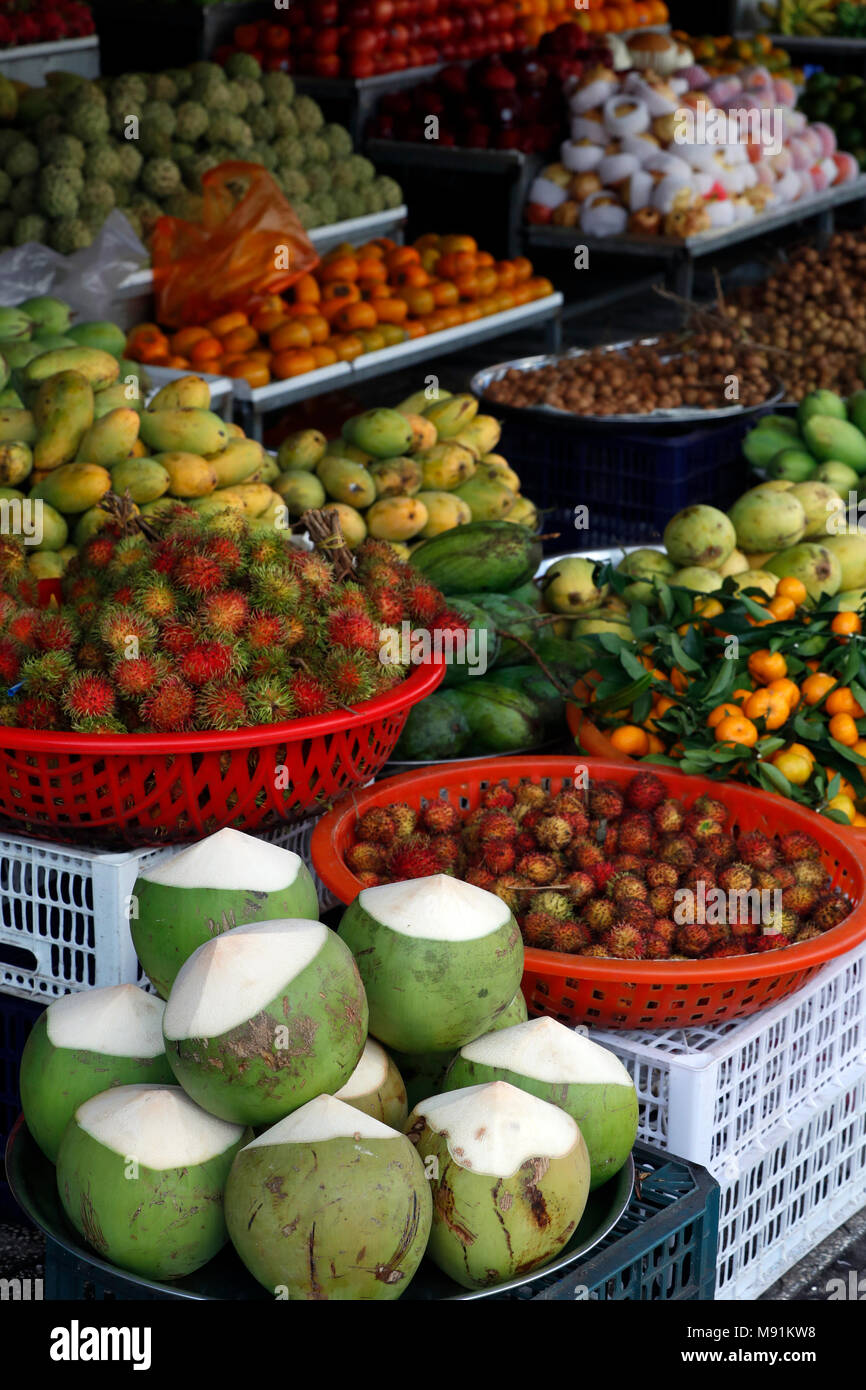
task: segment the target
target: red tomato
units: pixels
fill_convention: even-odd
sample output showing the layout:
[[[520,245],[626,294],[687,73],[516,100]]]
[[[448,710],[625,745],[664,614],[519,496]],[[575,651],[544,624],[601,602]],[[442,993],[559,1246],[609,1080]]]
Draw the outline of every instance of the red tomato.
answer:
[[[335,78],[340,76],[341,70],[341,62],[338,53],[318,53],[314,60],[314,71],[317,76],[327,78]]]
[[[288,29],[278,24],[267,24],[264,29],[264,42],[266,49],[272,52],[283,52],[288,49],[290,40]]]
[[[406,25],[401,23],[394,23],[389,29],[387,35],[387,42],[390,49],[395,50],[405,49],[409,41],[409,32]]]
[[[376,65],[372,57],[365,55],[353,54],[350,58],[348,65],[348,71],[350,76],[355,79],[362,79],[370,77],[374,75],[376,71]]]
[[[347,20],[353,27],[360,28],[365,28],[370,26],[373,22],[372,15],[372,5],[369,3],[362,3],[351,6],[346,16]]]
[[[313,44],[314,51],[319,55],[331,55],[337,52],[339,41],[339,32],[337,28],[332,27],[323,29],[316,33]]]
[[[388,25],[394,17],[395,9],[394,0],[371,0],[371,8],[373,23],[379,25]]]
[[[310,16],[314,26],[331,26],[337,23],[339,11],[337,0],[315,0],[310,9]]]
[[[259,28],[258,24],[248,24],[237,26],[234,32],[234,41],[238,48],[244,51],[250,51],[254,49],[258,42],[259,33],[258,32]]]

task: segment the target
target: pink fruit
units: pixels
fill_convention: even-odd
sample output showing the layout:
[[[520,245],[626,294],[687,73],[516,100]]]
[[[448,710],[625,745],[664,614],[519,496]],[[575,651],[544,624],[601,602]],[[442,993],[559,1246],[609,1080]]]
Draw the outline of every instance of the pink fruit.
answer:
[[[821,122],[817,122],[809,128],[811,132],[815,133],[819,137],[821,144],[821,154],[826,157],[831,157],[837,152],[837,140],[835,131],[828,125]]]
[[[857,178],[860,172],[858,163],[854,156],[846,152],[838,152],[832,156],[838,172],[837,182],[842,183],[851,181]]]

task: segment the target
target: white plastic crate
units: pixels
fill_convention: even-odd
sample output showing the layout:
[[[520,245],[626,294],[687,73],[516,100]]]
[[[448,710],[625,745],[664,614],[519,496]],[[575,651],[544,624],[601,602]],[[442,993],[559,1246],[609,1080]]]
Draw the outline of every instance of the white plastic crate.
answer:
[[[761,1143],[730,1159],[714,1175],[721,1185],[716,1290],[716,1301],[754,1300],[866,1204],[866,1066],[853,1066],[830,1086],[825,1086],[778,1125]]]
[[[0,835],[0,992],[24,998],[54,998],[71,991],[126,982],[140,982],[144,980],[132,945],[125,905],[142,866],[176,852],[178,848],[101,853],[9,835]],[[312,870],[310,846],[314,818],[296,825],[278,827],[261,837],[296,852]],[[315,875],[321,911],[337,902]]]
[[[866,1066],[866,943],[827,964],[802,990],[771,1008],[752,1017],[700,1029],[591,1031],[592,1039],[619,1055],[633,1078],[640,1103],[639,1140],[703,1165],[717,1176],[721,1164],[758,1142],[792,1111],[854,1064]]]

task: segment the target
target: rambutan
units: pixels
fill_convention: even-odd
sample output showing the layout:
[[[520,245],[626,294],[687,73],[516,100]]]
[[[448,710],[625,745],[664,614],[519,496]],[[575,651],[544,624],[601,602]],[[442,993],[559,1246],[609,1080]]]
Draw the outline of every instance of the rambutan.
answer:
[[[114,686],[107,680],[95,674],[80,674],[72,677],[63,694],[63,706],[74,723],[84,719],[113,715],[116,707],[116,695]]]
[[[56,730],[60,724],[61,712],[55,701],[43,695],[32,695],[21,698],[10,712],[10,718],[0,714],[0,723],[5,724],[14,723],[21,727],[39,730]]]
[[[160,648],[173,656],[181,655],[185,651],[196,641],[197,634],[191,624],[170,618],[161,626],[159,642]]]
[[[42,613],[39,609],[27,607],[21,610],[9,620],[6,631],[9,638],[21,646],[31,650],[36,650],[36,634]]]
[[[622,905],[628,902],[645,902],[648,895],[647,886],[636,875],[618,872],[610,879],[606,890],[609,896],[617,903]]]
[[[712,944],[710,935],[706,927],[698,922],[682,925],[676,936],[676,948],[679,953],[691,958],[696,958],[702,956]]]
[[[145,656],[127,659],[120,657],[112,665],[112,676],[121,697],[136,699],[146,696],[168,673],[166,659]]]
[[[378,886],[383,880],[375,872],[369,871],[360,871],[355,876],[359,885],[359,890],[363,891],[366,888]]]
[[[485,813],[480,820],[478,830],[480,842],[496,839],[511,843],[516,839],[519,833],[517,824],[507,812],[494,810]]]
[[[547,794],[541,786],[530,782],[521,782],[515,792],[515,803],[520,806],[525,806],[529,808],[538,810],[542,809],[547,805],[548,799]]]
[[[601,943],[610,957],[622,959],[639,960],[645,958],[646,944],[644,933],[627,923],[620,921],[611,926],[603,935]]]
[[[178,598],[174,590],[162,575],[148,574],[135,585],[134,592],[134,602],[144,615],[159,622],[164,621],[175,616],[179,610]]]
[[[632,873],[644,878],[647,866],[646,860],[633,853],[618,853],[612,862],[616,870]]]
[[[43,651],[60,651],[71,653],[79,640],[79,632],[77,624],[68,613],[50,609],[42,613],[36,625],[34,634],[37,647]]]
[[[786,934],[780,932],[770,933],[764,932],[755,939],[753,948],[756,953],[764,953],[768,951],[776,950],[789,944],[788,938]]]
[[[808,885],[819,890],[824,889],[829,883],[829,876],[821,862],[813,860],[798,860],[791,866],[796,882]]]
[[[658,831],[663,834],[675,834],[682,830],[685,823],[685,810],[679,801],[672,799],[666,799],[656,806],[653,813],[653,824]]]
[[[517,872],[534,884],[541,885],[548,885],[554,882],[557,876],[558,867],[555,859],[551,856],[537,851],[533,854],[524,855],[517,863]]]
[[[650,960],[663,960],[669,958],[671,954],[671,944],[656,932],[652,930],[646,934],[645,953],[646,958]]]
[[[457,835],[445,833],[431,834],[430,845],[438,861],[444,871],[451,871],[458,865],[461,855],[461,845]],[[510,850],[510,846],[500,846],[506,850]],[[486,866],[492,870],[493,866],[489,862]]]
[[[244,555],[237,541],[231,535],[214,531],[210,531],[201,541],[203,548],[211,558],[215,560],[224,570],[231,573],[244,569]],[[283,543],[279,542],[281,549]]]
[[[598,844],[587,841],[573,843],[569,851],[569,860],[579,869],[589,871],[595,866],[605,861],[604,852]]]
[[[363,813],[356,822],[355,830],[358,841],[370,841],[381,847],[387,847],[395,840],[397,831],[396,821],[387,807],[379,806],[373,806]]]
[[[551,805],[552,812],[557,815],[566,815],[583,816],[588,824],[588,818],[586,814],[586,804],[584,796],[576,788],[564,788],[552,798]]]
[[[398,594],[389,589],[376,589],[370,595],[370,603],[375,619],[387,626],[396,626],[402,622],[405,616],[404,606]]]
[[[426,835],[410,836],[397,842],[388,856],[388,870],[392,880],[397,881],[431,876],[442,872],[442,867]]]
[[[695,842],[689,837],[684,835],[671,835],[664,838],[658,850],[658,856],[663,863],[668,863],[681,870],[689,868],[695,861]]]
[[[790,909],[799,917],[808,916],[818,900],[819,895],[817,890],[806,884],[798,883],[782,892],[782,902],[783,908]]]
[[[338,608],[327,614],[325,624],[327,645],[334,645],[367,652],[373,654],[377,653],[381,645],[380,630],[367,615],[347,608]]]
[[[327,712],[333,708],[334,702],[329,692],[320,680],[304,671],[298,670],[291,675],[287,684],[299,718],[307,717]]]
[[[737,847],[733,839],[722,831],[718,834],[708,836],[701,842],[700,853],[706,862],[718,869],[733,861],[737,852]]]
[[[551,931],[547,949],[566,954],[574,954],[591,943],[592,939],[590,931],[583,923],[568,920],[559,922]]]
[[[544,949],[548,948],[552,939],[553,932],[560,924],[557,919],[543,912],[532,910],[521,921],[521,929],[526,944],[533,947]]]
[[[608,953],[602,945],[597,942],[593,943],[580,949],[578,953],[581,957],[596,958],[608,958]]]
[[[628,804],[640,810],[651,811],[665,799],[666,795],[665,785],[659,776],[649,771],[642,771],[630,780],[625,789],[625,798]]]
[[[429,627],[445,608],[445,601],[440,591],[424,579],[416,578],[410,570],[405,579],[402,595],[406,608],[413,619],[423,627]]]
[[[104,670],[107,666],[107,659],[102,645],[92,641],[85,641],[79,647],[76,656],[76,662],[79,668],[86,670]]]
[[[192,727],[196,696],[192,690],[179,676],[169,676],[160,686],[142,701],[141,706],[142,719],[155,730],[161,732],[184,732]]]
[[[811,921],[823,931],[828,930],[842,922],[851,913],[851,905],[839,894],[830,894],[820,900],[811,915]]]
[[[189,594],[196,596],[204,596],[226,587],[228,581],[227,568],[211,555],[193,551],[178,558],[173,567],[173,576],[178,585]]]
[[[238,681],[230,682],[215,681],[207,684],[201,691],[196,704],[196,723],[200,728],[225,731],[248,727],[250,723],[244,685]]]
[[[494,873],[497,877],[513,868],[515,861],[515,853],[512,845],[504,841],[498,840],[482,841],[482,857],[484,866]]]
[[[106,569],[114,556],[117,540],[103,530],[92,537],[86,542],[79,552],[80,564],[87,569],[96,570]]]
[[[711,816],[701,814],[697,812],[691,812],[686,818],[684,833],[691,836],[700,846],[705,839],[721,834],[721,824]]]
[[[780,864],[770,871],[773,879],[772,887],[778,888],[783,890],[791,887],[798,881],[794,873],[792,865]]]
[[[712,947],[708,954],[709,958],[716,959],[730,958],[743,955],[744,953],[742,946],[732,943],[727,944],[718,944]]]
[[[280,565],[253,565],[249,573],[252,601],[255,607],[270,612],[281,614],[289,614],[295,612],[301,604],[302,596],[302,584],[293,572]]]
[[[572,838],[572,831],[568,822],[561,817],[555,816],[546,816],[541,818],[535,828],[535,835],[539,845],[544,848],[551,850],[562,849],[570,843]]]
[[[583,871],[575,871],[566,875],[563,881],[563,887],[567,889],[571,903],[576,906],[580,906],[590,898],[596,890],[596,886],[591,876]]]
[[[728,810],[722,801],[704,793],[696,798],[692,808],[693,813],[712,818],[722,826],[726,825],[728,818]]]
[[[618,845],[619,851],[639,857],[648,854],[652,846],[652,825],[648,816],[630,818],[619,825]]]
[[[673,921],[667,918],[660,918],[655,921],[652,931],[657,935],[663,938],[672,949],[679,929]]]
[[[590,816],[599,819],[612,820],[621,817],[624,805],[624,797],[617,784],[600,781],[590,783],[588,795],[588,808]]]
[[[421,814],[422,823],[425,829],[432,834],[452,834],[460,830],[462,823],[460,813],[454,805],[444,800],[436,800],[425,807]]]
[[[209,595],[201,605],[201,617],[207,632],[217,636],[235,636],[242,631],[249,618],[250,608],[246,596],[240,590],[230,589]]]
[[[288,684],[278,677],[263,675],[248,681],[246,689],[246,698],[250,724],[255,726],[282,723],[294,719],[296,708]]]
[[[506,786],[501,784],[489,789],[482,798],[482,806],[488,810],[511,810],[515,804],[515,794]]]
[[[645,932],[651,930],[654,924],[655,916],[649,903],[640,901],[629,901],[619,907],[619,914],[622,920],[633,926]]]
[[[789,864],[802,859],[821,860],[821,847],[815,838],[803,832],[796,831],[780,836],[780,848],[783,859]]]
[[[154,645],[156,629],[150,619],[136,612],[131,608],[120,605],[110,604],[102,612],[97,627],[98,635],[113,654],[120,657],[139,655],[142,650],[147,651]]]
[[[569,919],[571,915],[571,905],[567,896],[561,892],[551,891],[543,891],[533,895],[533,901],[532,905],[533,911],[541,911],[547,913],[561,921]]]
[[[354,844],[347,849],[344,856],[346,865],[354,872],[369,872],[378,873],[384,866],[385,861],[382,852],[377,845],[362,841]]]
[[[673,909],[676,889],[666,886],[651,889],[648,898],[649,905],[656,917],[666,918]]]
[[[508,873],[499,876],[495,881],[491,891],[501,898],[515,916],[522,912],[527,895],[525,890],[526,886],[525,882],[519,875]]]
[[[8,686],[16,682],[20,669],[20,656],[16,645],[7,638],[2,638],[0,642],[0,680]]]
[[[660,862],[653,862],[647,866],[645,876],[647,884],[652,888],[667,887],[673,889],[677,887],[679,875],[676,867],[672,864]]]
[[[618,871],[612,862],[606,860],[602,860],[597,863],[591,864],[587,871],[598,892],[604,891],[611,880]]]
[[[776,850],[771,840],[761,830],[753,830],[740,835],[736,843],[736,850],[738,859],[754,868],[767,870],[772,869],[777,862],[778,858]]]
[[[610,928],[616,919],[616,909],[614,904],[611,900],[604,898],[594,898],[587,903],[583,910],[583,916],[592,931],[597,935]]]
[[[496,875],[482,865],[477,865],[470,868],[465,875],[465,881],[486,891],[492,891],[493,887],[497,880]]]
[[[416,833],[419,819],[419,812],[407,802],[395,802],[390,805],[390,812],[395,822],[397,839],[408,837]]]
[[[820,928],[813,923],[807,923],[800,928],[794,939],[794,944],[799,944],[820,937],[823,933]]]
[[[519,857],[525,854],[530,854],[536,851],[538,847],[533,831],[521,831],[516,838],[514,842],[515,853]]]
[[[721,869],[718,876],[718,884],[726,892],[749,891],[754,885],[754,877],[753,872],[749,865],[741,861],[737,861]]]
[[[376,692],[378,671],[375,659],[365,652],[336,649],[328,654],[322,668],[323,679],[337,701],[343,706],[354,706],[368,700]]]
[[[193,685],[201,687],[215,681],[224,681],[239,670],[241,664],[238,649],[224,642],[211,641],[194,643],[179,658],[180,673],[184,679]]]
[[[303,552],[295,551],[291,558],[291,567],[294,574],[299,578],[304,589],[311,597],[318,601],[325,597],[332,591],[335,582],[333,568],[322,555],[316,552]]]
[[[251,653],[269,652],[283,643],[283,623],[278,615],[262,612],[257,610],[251,613],[244,632],[244,640]]]

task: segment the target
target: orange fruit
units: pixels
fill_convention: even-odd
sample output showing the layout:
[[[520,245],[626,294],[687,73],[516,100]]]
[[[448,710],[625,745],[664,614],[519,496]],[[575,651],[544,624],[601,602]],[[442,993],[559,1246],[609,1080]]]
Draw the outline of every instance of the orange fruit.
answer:
[[[807,705],[812,706],[819,704],[824,698],[828,692],[836,683],[833,677],[825,673],[816,672],[804,680],[801,686],[801,693]]]
[[[734,690],[731,697],[732,701],[739,706],[742,706],[751,696],[755,692],[750,688],[745,688],[741,687]]]
[[[776,590],[776,597],[781,596],[790,597],[798,607],[806,601],[807,593],[805,585],[798,579],[794,577],[786,577],[779,580]]]
[[[667,696],[663,696],[658,699],[655,710],[655,715],[660,718],[671,708],[675,707],[676,703],[673,699]]]
[[[793,743],[788,746],[787,751],[796,753],[800,756],[805,757],[811,764],[815,764],[815,756],[807,746],[800,743]]]
[[[676,667],[671,674],[670,681],[676,691],[680,693],[684,693],[688,686],[688,678]]]
[[[860,633],[862,629],[862,621],[856,612],[845,611],[837,614],[831,624],[831,630],[837,635],[850,635]]]
[[[706,722],[709,728],[716,728],[719,723],[728,716],[737,717],[741,716],[742,712],[741,708],[737,704],[729,702],[723,702],[715,707],[710,713]]]
[[[649,738],[649,753],[654,754],[665,753],[665,745],[662,739],[654,733],[650,733]]]
[[[800,700],[800,691],[795,682],[789,678],[785,677],[778,680],[772,681],[765,688],[771,692],[778,692],[783,693],[788,703],[789,708],[792,712],[796,708]]]
[[[768,608],[770,612],[777,621],[785,621],[794,617],[797,605],[791,596],[777,594],[769,603]]]
[[[852,747],[852,751],[856,753],[861,757],[866,758],[866,738],[860,738]]]
[[[751,654],[748,659],[748,669],[753,678],[766,685],[787,675],[787,664],[781,652],[772,652],[768,649],[759,649]]]
[[[752,748],[756,744],[758,737],[758,731],[754,723],[748,717],[739,714],[727,716],[720,721],[715,730],[716,741],[730,745],[741,744]]]
[[[851,715],[846,713],[838,713],[830,719],[828,729],[831,737],[846,747],[853,747],[859,740],[860,735],[855,722]]]
[[[643,729],[635,725],[625,724],[613,729],[608,735],[612,744],[621,752],[633,756],[640,757],[645,755],[649,750],[649,737]]]
[[[754,720],[762,717],[768,730],[776,730],[786,723],[790,715],[789,703],[786,695],[780,691],[772,692],[765,688],[754,693],[744,705],[743,712],[747,718]]]
[[[855,719],[861,718],[864,713],[863,708],[855,698],[849,688],[844,686],[836,689],[827,697],[825,704],[826,713],[831,716],[839,714],[849,714]]]

